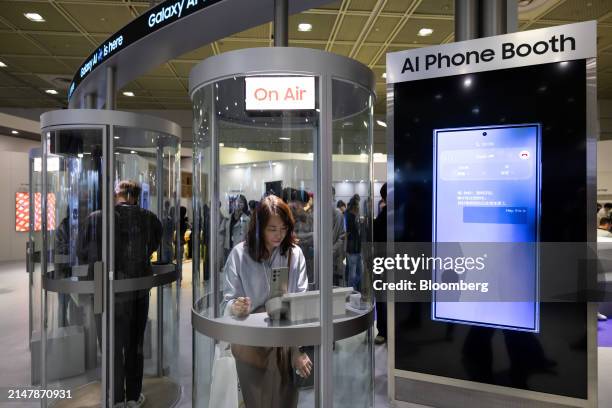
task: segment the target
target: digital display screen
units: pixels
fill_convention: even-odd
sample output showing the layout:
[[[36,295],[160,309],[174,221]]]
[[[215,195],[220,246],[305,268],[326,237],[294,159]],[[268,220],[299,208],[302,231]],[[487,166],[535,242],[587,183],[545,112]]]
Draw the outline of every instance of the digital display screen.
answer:
[[[464,271],[433,269],[434,282],[487,282],[492,288],[490,293],[482,294],[433,291],[432,316],[434,320],[536,332],[539,330],[538,273],[538,257],[536,247],[539,238],[540,196],[540,126],[535,124],[451,129],[435,129],[434,134],[434,162],[433,233],[434,249],[437,257],[470,257],[482,259],[485,266],[482,270]]]

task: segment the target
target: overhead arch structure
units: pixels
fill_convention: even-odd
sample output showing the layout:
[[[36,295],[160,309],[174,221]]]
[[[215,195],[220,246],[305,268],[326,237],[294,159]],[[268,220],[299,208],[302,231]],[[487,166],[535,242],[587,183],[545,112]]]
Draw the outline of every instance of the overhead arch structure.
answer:
[[[70,108],[85,107],[86,95],[93,95],[93,108],[101,108],[105,105],[107,90],[107,67],[114,67],[114,89],[118,89],[143,74],[165,62],[204,45],[236,33],[273,20],[274,8],[274,0],[167,0],[152,8],[132,21],[107,39],[83,62],[75,74],[68,93]],[[328,3],[330,0],[298,0],[289,2],[289,14],[293,14]]]

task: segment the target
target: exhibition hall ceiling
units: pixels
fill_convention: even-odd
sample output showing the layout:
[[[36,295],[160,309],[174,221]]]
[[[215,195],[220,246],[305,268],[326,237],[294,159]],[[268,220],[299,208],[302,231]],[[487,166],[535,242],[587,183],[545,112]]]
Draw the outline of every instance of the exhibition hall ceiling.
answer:
[[[0,61],[7,66],[0,68],[0,108],[58,108],[67,106],[66,96],[67,88],[78,67],[99,44],[137,16],[147,11],[154,2],[131,0],[1,0],[0,5]],[[291,46],[321,49],[354,58],[372,68],[377,78],[376,89],[378,96],[375,112],[385,114],[385,54],[389,52],[452,42],[454,27],[454,0],[342,0],[292,16],[289,22],[289,42]],[[189,71],[198,63],[208,57],[236,49],[272,46],[272,24],[265,24],[236,34],[190,52],[168,62],[123,87],[118,97],[118,109],[175,110],[192,109],[187,93]],[[534,29],[594,19],[598,20],[598,94],[600,99],[612,99],[612,0],[520,0],[519,30]],[[37,23],[26,18],[25,13],[37,13],[46,21]],[[310,24],[310,31],[299,31],[299,24]],[[131,92],[135,96],[125,96],[122,92]],[[52,89],[58,94],[49,94]]]

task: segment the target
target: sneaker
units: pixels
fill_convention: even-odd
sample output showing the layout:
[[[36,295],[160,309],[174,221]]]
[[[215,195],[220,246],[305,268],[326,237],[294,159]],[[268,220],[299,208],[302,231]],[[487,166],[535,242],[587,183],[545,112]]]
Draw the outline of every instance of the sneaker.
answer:
[[[598,321],[605,321],[607,320],[607,316],[602,314],[602,313],[597,312],[599,313],[597,315]]]
[[[127,406],[129,408],[141,408],[144,404],[146,400],[145,396],[141,393],[139,397],[138,401],[136,401],[132,400],[128,401]]]
[[[385,337],[379,335],[377,336],[376,336],[374,341],[376,345],[384,344],[386,341]]]

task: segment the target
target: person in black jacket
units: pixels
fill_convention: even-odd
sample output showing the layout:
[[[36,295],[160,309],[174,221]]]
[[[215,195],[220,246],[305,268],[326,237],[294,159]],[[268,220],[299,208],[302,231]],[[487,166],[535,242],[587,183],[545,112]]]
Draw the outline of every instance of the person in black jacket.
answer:
[[[381,206],[380,211],[374,222],[373,228],[374,242],[377,242],[377,248],[381,250],[383,245],[387,240],[387,208],[386,204],[387,192],[387,183],[384,183],[380,190],[381,200]],[[376,308],[378,336],[374,339],[376,344],[380,344],[385,343],[387,336],[387,307],[385,299],[379,295],[377,301]]]
[[[139,207],[140,185],[133,181],[120,181],[115,192],[114,224],[115,228],[114,245],[114,280],[144,277],[152,275],[151,256],[160,246],[162,234],[162,224],[154,213]],[[149,305],[149,289],[116,293],[114,305],[114,402],[116,406],[122,406],[139,407],[144,404],[145,398],[142,392],[142,384],[144,364],[143,346]],[[101,260],[102,248],[102,212],[96,211],[87,218],[79,245],[79,257],[82,262],[89,263],[91,272],[95,262]]]
[[[349,202],[347,210],[345,213],[346,235],[346,253],[348,277],[348,283],[355,290],[360,291],[361,287],[361,237],[359,219],[359,200],[354,196]]]

